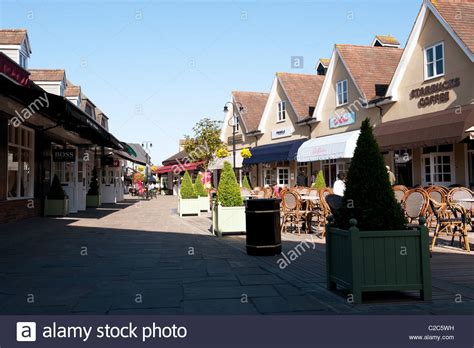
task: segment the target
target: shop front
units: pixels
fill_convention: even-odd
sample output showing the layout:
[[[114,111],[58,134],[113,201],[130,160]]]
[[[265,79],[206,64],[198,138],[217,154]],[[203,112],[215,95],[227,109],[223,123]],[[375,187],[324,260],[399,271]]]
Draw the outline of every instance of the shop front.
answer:
[[[332,187],[337,177],[337,174],[347,172],[350,164],[350,160],[353,156],[360,130],[355,131],[346,132],[310,139],[302,144],[298,151],[297,158],[298,163],[313,163],[313,168],[317,171],[322,170],[328,187]]]
[[[296,157],[299,147],[308,139],[299,139],[290,141],[269,144],[255,147],[251,149],[252,157],[243,159],[243,166],[249,168],[252,177],[256,178],[256,184],[253,186],[273,186],[276,184],[282,187],[293,187],[297,185],[298,169],[308,169],[304,167],[299,168],[296,161]],[[308,181],[308,174],[306,174],[306,181]]]

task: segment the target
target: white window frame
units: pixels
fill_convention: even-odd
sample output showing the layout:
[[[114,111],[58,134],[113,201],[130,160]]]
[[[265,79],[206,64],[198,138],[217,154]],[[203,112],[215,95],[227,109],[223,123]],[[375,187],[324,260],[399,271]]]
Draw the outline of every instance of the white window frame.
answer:
[[[289,187],[290,185],[290,167],[277,167],[277,185],[280,187],[284,186]],[[286,170],[287,172],[287,183],[281,183],[280,180],[280,170]]]
[[[277,123],[282,122],[284,122],[286,119],[286,101],[282,100],[283,101],[279,101],[277,105]]]
[[[263,176],[263,181],[262,179],[263,186],[267,185],[271,186],[273,184],[272,179],[273,181],[273,169],[271,168],[264,168],[262,172]],[[269,173],[269,177],[270,182],[267,182],[267,173]]]
[[[348,103],[348,80],[346,79],[344,80],[338,81],[336,84],[336,106],[340,106],[344,105]],[[339,97],[341,96],[341,102],[339,98]],[[344,88],[345,85],[345,90]],[[344,98],[345,95],[345,100]]]
[[[455,170],[455,162],[454,152],[433,152],[426,154],[422,154],[421,164],[422,174],[422,183],[424,187],[429,184],[434,185],[449,186],[456,183]],[[450,156],[450,171],[451,181],[447,182],[443,181],[442,182],[434,180],[436,172],[435,171],[435,167],[434,158],[438,156]],[[430,162],[430,182],[426,181],[426,173],[425,158],[429,158]]]
[[[424,55],[424,74],[425,80],[428,80],[440,77],[445,75],[445,57],[444,42],[442,41],[429,46],[425,47],[423,57]],[[442,74],[437,72],[436,62],[441,59],[436,56],[436,47],[441,45],[442,49],[442,56],[443,70]],[[434,75],[432,76],[428,76],[428,66],[427,53],[431,48],[433,51],[433,71]]]
[[[27,63],[27,57],[24,53],[20,51],[19,54],[19,64],[23,69],[27,69],[28,68]]]
[[[18,144],[10,142],[10,133],[7,134],[8,139],[7,148],[7,154],[10,147],[15,147],[19,152],[18,163],[17,180],[16,178],[17,188],[16,187],[17,197],[9,197],[9,192],[8,173],[6,181],[7,195],[7,200],[15,200],[30,199],[34,198],[35,169],[35,133],[33,129],[21,125],[17,127],[8,126],[8,133],[12,127],[19,130],[19,137]],[[30,151],[31,180],[29,189],[27,190],[31,192],[31,195],[25,196],[17,196],[20,191],[20,183],[22,179],[23,169],[20,165],[22,162],[21,154],[22,150]],[[31,134],[31,147],[27,147],[22,145],[23,130],[25,130]],[[8,172],[8,158],[7,160],[7,174]]]

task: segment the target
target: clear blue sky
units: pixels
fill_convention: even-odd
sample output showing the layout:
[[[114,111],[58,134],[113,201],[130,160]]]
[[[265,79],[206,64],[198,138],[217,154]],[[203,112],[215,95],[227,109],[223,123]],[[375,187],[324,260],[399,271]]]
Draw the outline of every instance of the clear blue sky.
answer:
[[[2,0],[0,4],[0,27],[5,28],[27,28],[33,52],[29,63],[30,68],[63,68],[71,82],[81,85],[83,90],[109,117],[110,130],[121,140],[131,142],[153,141],[152,161],[158,163],[178,150],[178,140],[185,134],[189,134],[193,125],[203,117],[223,120],[222,108],[233,90],[269,92],[275,72],[314,73],[315,62],[321,57],[330,57],[334,43],[370,44],[375,34],[390,34],[398,38],[404,47],[422,0],[388,1],[167,1],[80,1]],[[304,56],[304,69],[291,69],[291,56]]]

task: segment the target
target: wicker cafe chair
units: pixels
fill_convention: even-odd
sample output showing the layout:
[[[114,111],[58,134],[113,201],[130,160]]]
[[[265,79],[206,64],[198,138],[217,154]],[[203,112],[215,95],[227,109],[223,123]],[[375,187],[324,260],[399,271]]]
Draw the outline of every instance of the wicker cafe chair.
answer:
[[[273,193],[273,189],[271,187],[266,187],[263,191],[264,193],[264,197],[262,198],[272,198]]]
[[[405,195],[405,194],[408,190],[408,188],[406,186],[402,185],[394,185],[392,188],[394,192],[396,200],[401,204],[403,203],[403,199]]]
[[[288,227],[291,226],[295,227],[300,234],[301,230],[301,226],[300,225],[302,222],[301,201],[299,195],[296,191],[292,190],[284,190],[282,193],[282,203],[281,201],[282,209],[282,215],[281,232],[285,231],[286,232],[288,231]]]
[[[421,217],[425,217],[426,215],[429,204],[429,197],[425,190],[421,188],[416,188],[407,191],[404,196],[403,201],[403,206],[405,214],[409,221],[411,223]]]
[[[440,186],[432,185],[434,186],[431,186],[426,190],[430,199],[431,199],[438,203],[445,203],[447,200],[447,190],[444,188]],[[427,218],[428,224],[431,228],[434,222],[435,224],[436,222],[436,217],[433,212],[431,204],[430,203],[427,213]]]
[[[322,225],[323,227],[321,236],[324,238],[326,233],[326,228],[327,218],[331,215],[331,211],[329,206],[326,200],[326,197],[331,194],[335,194],[331,188],[324,188],[319,191],[320,202],[319,200],[319,202],[321,209],[322,221]]]
[[[472,199],[473,197],[473,192],[467,188],[463,187],[457,187],[452,189],[448,192],[447,197],[448,202],[454,202],[459,205],[463,207],[466,211],[470,213],[470,216],[472,216],[473,208],[473,204],[470,202],[456,202],[456,200],[468,199]]]
[[[436,239],[440,233],[444,232],[448,235],[452,235],[451,245],[453,245],[456,234],[458,234],[460,245],[464,244],[464,248],[469,252],[470,248],[467,231],[467,226],[468,222],[467,217],[467,212],[461,205],[451,204],[447,202],[445,203],[440,203],[431,198],[429,201],[430,207],[436,219],[436,225],[431,245],[431,250],[436,244]]]
[[[264,190],[256,190],[254,189],[255,196],[258,198],[264,198],[265,193]]]

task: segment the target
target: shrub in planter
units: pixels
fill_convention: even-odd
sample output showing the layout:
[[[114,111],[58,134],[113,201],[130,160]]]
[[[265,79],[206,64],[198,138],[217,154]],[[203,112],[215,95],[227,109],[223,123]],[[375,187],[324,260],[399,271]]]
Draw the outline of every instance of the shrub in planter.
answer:
[[[251,191],[252,189],[250,184],[248,180],[248,178],[245,174],[243,181],[242,186],[248,190]]]
[[[200,209],[198,197],[196,193],[190,176],[187,170],[184,175],[182,180],[178,202],[178,212],[180,216],[187,215],[200,215]]]
[[[318,173],[314,183],[312,184],[312,188],[314,188],[318,190],[318,191],[322,189],[327,187],[324,176],[322,169]]]
[[[230,163],[226,161],[223,168],[217,191],[217,203],[214,207],[213,212],[213,230],[217,235],[221,235],[225,233],[238,233],[245,232],[245,207],[240,192],[240,188],[235,176],[233,169]]]
[[[210,205],[209,199],[209,195],[202,182],[202,178],[201,174],[198,174],[195,181],[194,185],[194,189],[195,193],[198,197],[200,209],[200,211],[205,211],[205,212],[209,211],[209,203]]]
[[[361,131],[349,170],[342,207],[334,214],[327,226],[326,252],[327,284],[329,289],[334,289],[338,285],[350,290],[355,303],[362,302],[362,292],[373,291],[390,291],[419,290],[424,300],[431,300],[431,277],[429,253],[428,229],[424,226],[425,220],[420,218],[420,226],[407,227],[402,207],[395,199],[384,162],[368,119],[362,123]]]
[[[97,174],[97,170],[94,166],[92,173],[91,181],[90,184],[89,189],[86,196],[86,207],[93,207],[98,208],[101,204],[101,198],[100,194],[99,183]]]
[[[68,197],[61,185],[59,179],[57,175],[55,175],[52,182],[50,189],[46,197],[45,202],[45,216],[67,216],[69,212],[69,204]]]

